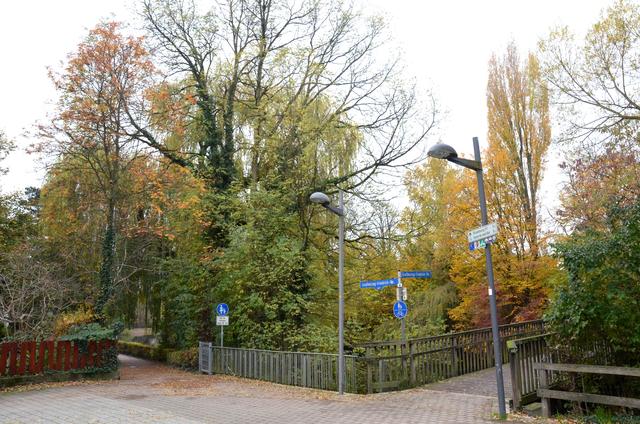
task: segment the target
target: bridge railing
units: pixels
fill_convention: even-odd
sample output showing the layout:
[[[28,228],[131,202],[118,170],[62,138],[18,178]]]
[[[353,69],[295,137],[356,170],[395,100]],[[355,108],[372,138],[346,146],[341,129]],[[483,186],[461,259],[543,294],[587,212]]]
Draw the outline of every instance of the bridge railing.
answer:
[[[535,401],[537,397],[538,382],[534,367],[534,363],[546,363],[553,362],[555,352],[547,345],[547,339],[551,333],[545,333],[539,335],[508,341],[509,357],[509,368],[511,380],[512,392],[512,409],[518,409],[527,404]]]
[[[601,341],[596,341],[587,346],[580,345],[562,346],[550,346],[548,342],[552,333],[544,333],[537,335],[508,341],[509,359],[509,370],[511,378],[513,409],[518,409],[525,405],[536,401],[539,397],[537,393],[540,383],[535,371],[535,364],[545,364],[568,360],[579,360],[584,363],[599,364],[608,364],[611,360],[611,351],[609,345]],[[556,373],[551,373],[547,382],[550,386],[556,384],[560,375]]]
[[[367,393],[395,390],[421,385],[472,372],[483,370],[494,366],[494,355],[491,327],[430,337],[410,339],[405,342],[399,341],[375,342],[365,343],[357,346],[365,349],[365,358],[367,366]],[[504,362],[507,358],[507,341],[544,332],[544,323],[540,320],[499,326]]]
[[[491,328],[474,330],[409,340],[405,343],[396,341],[369,343],[357,346],[365,348],[365,356],[345,355],[345,391],[353,393],[370,393],[405,389],[488,368],[494,366]],[[334,354],[302,352],[287,352],[267,350],[219,347],[200,342],[200,370],[204,372],[230,375],[298,386],[337,391],[337,368],[338,356]],[[543,332],[543,321],[531,321],[499,327],[506,359],[506,340]]]
[[[210,343],[200,342],[200,370],[204,372],[229,375],[295,386],[337,391],[338,359],[338,354],[280,351],[253,349],[222,347],[214,346]],[[345,391],[352,393],[361,393],[365,392],[364,383],[364,365],[363,358],[352,355],[345,355]]]

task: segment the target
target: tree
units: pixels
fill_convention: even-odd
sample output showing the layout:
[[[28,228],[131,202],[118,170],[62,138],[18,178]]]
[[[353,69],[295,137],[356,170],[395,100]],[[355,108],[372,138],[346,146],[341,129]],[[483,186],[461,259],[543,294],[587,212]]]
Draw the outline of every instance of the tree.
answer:
[[[597,149],[584,149],[571,155],[561,166],[567,177],[560,194],[561,205],[557,212],[556,220],[568,235],[575,230],[604,230],[611,219],[610,213],[617,208],[629,207],[640,200],[640,158],[638,147],[633,145],[633,141],[619,141],[613,146],[607,147],[603,150]]]
[[[557,271],[555,261],[544,254],[546,245],[539,229],[539,191],[551,137],[547,87],[541,78],[537,58],[531,53],[522,64],[513,42],[501,59],[494,55],[490,60],[487,90],[488,124],[488,148],[485,154],[484,166],[486,171],[489,213],[489,220],[499,224],[500,233],[493,249],[499,320],[504,323],[539,318],[544,309],[549,289],[547,282]],[[483,254],[466,253],[454,256],[451,275],[459,290],[461,303],[449,313],[461,325],[467,327],[485,326],[490,322]]]
[[[638,366],[637,352],[640,347],[640,334],[637,329],[640,324],[640,309],[637,304],[640,297],[640,255],[636,246],[640,239],[640,203],[625,206],[611,205],[608,212],[609,219],[605,226],[599,230],[587,229],[575,231],[572,235],[555,246],[568,277],[556,286],[550,307],[546,314],[547,319],[563,344],[590,348],[595,343],[602,343],[611,348],[616,365]]]
[[[261,165],[270,141],[275,137],[287,142],[306,135],[313,136],[319,130],[352,127],[367,137],[366,143],[361,143],[349,167],[332,167],[316,182],[318,188],[340,184],[345,189],[353,189],[367,182],[379,171],[416,162],[407,156],[427,135],[434,125],[435,107],[421,113],[413,89],[398,84],[398,61],[378,65],[373,55],[383,47],[383,23],[379,18],[365,19],[353,9],[333,2],[260,1],[254,2],[239,0],[219,5],[219,18],[211,12],[200,15],[192,2],[175,2],[167,0],[146,0],[142,11],[153,46],[159,50],[170,73],[185,75],[196,100],[197,114],[215,134],[194,139],[198,150],[189,150],[189,144],[182,146],[186,155],[198,160],[212,148],[220,162],[210,162],[213,167],[231,175],[231,167],[235,146],[239,148],[240,158],[247,160],[244,168],[255,183],[268,167]],[[286,126],[298,114],[306,115],[319,106],[327,109],[316,116],[320,121],[311,128]],[[138,135],[163,152],[171,151],[142,121]],[[215,61],[224,65],[215,70]],[[224,131],[217,124],[221,119]],[[281,138],[287,131],[290,137]]]
[[[539,210],[540,206],[539,191],[544,169],[544,165],[551,140],[548,91],[541,78],[538,59],[531,53],[522,65],[515,46],[512,42],[508,47],[506,55],[500,59],[494,55],[490,60],[487,93],[488,121],[488,158],[486,166],[489,170],[488,179],[491,206],[494,210],[505,235],[509,236],[509,248],[514,249],[518,257],[523,257],[528,250],[535,258],[539,252]]]
[[[60,279],[56,265],[43,260],[42,251],[34,245],[26,242],[15,247],[11,252],[4,251],[0,259],[2,266],[0,273],[0,325],[6,324],[9,329],[9,336],[18,339],[23,338],[30,339],[47,337],[51,334],[55,315],[63,310],[68,303],[68,292],[69,288],[66,281]]]
[[[543,76],[554,90],[557,104],[566,112],[562,119],[568,123],[563,139],[570,141],[575,140],[582,142],[602,142],[612,137],[637,139],[638,122],[640,118],[640,100],[638,92],[640,66],[636,58],[640,52],[640,8],[637,4],[624,0],[618,0],[600,16],[600,20],[591,27],[582,43],[577,42],[574,36],[567,27],[556,28],[540,45],[542,60]]]
[[[15,147],[14,143],[6,137],[3,131],[0,130],[0,162],[4,160],[7,156]],[[0,176],[4,175],[9,171],[5,168],[0,167]]]
[[[421,107],[412,88],[400,83],[398,61],[382,63],[374,57],[384,44],[382,20],[376,18],[368,19],[353,9],[336,2],[260,1],[217,2],[211,11],[201,13],[191,1],[147,0],[141,4],[151,47],[158,55],[174,88],[168,94],[175,104],[185,104],[179,110],[186,123],[184,137],[176,140],[172,133],[157,129],[158,114],[129,112],[137,124],[134,136],[156,149],[173,161],[193,170],[207,185],[202,204],[207,226],[202,235],[206,251],[202,265],[210,274],[207,288],[197,295],[200,337],[210,337],[211,306],[218,287],[223,290],[225,277],[221,271],[243,246],[236,238],[237,234],[262,235],[253,230],[245,212],[229,206],[247,207],[260,196],[283,201],[282,216],[275,219],[295,226],[286,230],[292,240],[300,240],[302,265],[289,260],[290,269],[281,273],[306,279],[299,287],[315,292],[311,273],[299,273],[299,268],[308,269],[317,252],[324,258],[335,255],[334,250],[314,250],[327,237],[314,235],[311,227],[320,227],[328,233],[334,225],[308,206],[308,195],[315,190],[335,191],[337,185],[354,193],[373,181],[379,172],[392,170],[419,160],[409,155],[425,138],[434,125],[435,106]],[[294,297],[299,294],[293,284],[289,289]],[[256,206],[267,207],[268,202],[257,202]],[[257,262],[269,259],[255,256]]]
[[[95,305],[95,312],[104,318],[105,308],[113,293],[115,250],[119,224],[117,220],[119,207],[126,196],[126,173],[140,157],[146,155],[142,145],[133,137],[129,136],[131,124],[127,114],[128,106],[134,99],[143,97],[154,69],[143,46],[140,38],[126,37],[121,34],[121,25],[113,22],[99,24],[79,46],[77,51],[69,57],[68,63],[62,75],[50,74],[60,95],[55,116],[50,125],[40,127],[43,140],[37,147],[41,151],[45,151],[57,157],[56,168],[90,176],[79,181],[75,189],[90,193],[99,193],[103,214],[102,248],[99,278],[100,284],[100,293]]]

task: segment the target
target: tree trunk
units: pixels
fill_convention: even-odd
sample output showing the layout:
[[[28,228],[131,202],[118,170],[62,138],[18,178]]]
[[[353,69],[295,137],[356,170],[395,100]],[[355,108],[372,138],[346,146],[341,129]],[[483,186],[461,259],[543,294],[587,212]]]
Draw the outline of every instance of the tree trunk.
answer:
[[[115,256],[115,239],[116,235],[115,224],[115,201],[109,200],[107,223],[102,248],[102,262],[99,276],[100,280],[100,293],[95,308],[95,312],[101,322],[105,322],[105,312],[106,306],[113,292],[113,267]]]

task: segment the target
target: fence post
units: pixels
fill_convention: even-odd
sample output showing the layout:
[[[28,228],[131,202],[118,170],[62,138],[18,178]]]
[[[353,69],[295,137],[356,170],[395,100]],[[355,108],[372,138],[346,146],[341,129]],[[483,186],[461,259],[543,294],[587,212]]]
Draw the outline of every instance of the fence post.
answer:
[[[373,392],[373,380],[372,376],[373,372],[371,364],[371,360],[367,357],[366,361],[367,369],[367,394],[372,394]]]
[[[416,352],[415,343],[410,342],[410,382],[413,387],[416,383],[416,360],[414,357]]]
[[[534,368],[536,373],[540,378],[540,382],[539,387],[543,389],[547,389],[547,374],[546,370],[537,369],[534,364]],[[545,419],[550,417],[550,398],[541,397],[542,409],[542,415]]]
[[[512,409],[516,410],[521,407],[521,395],[522,397],[521,389],[520,376],[518,371],[519,365],[520,356],[518,354],[518,349],[516,343],[513,341],[508,341],[507,344],[509,351],[509,363],[511,380],[512,390]]]
[[[208,353],[209,351],[208,360],[208,374],[211,375],[212,375],[213,371],[213,346],[212,342],[209,342],[208,345]]]
[[[457,340],[456,336],[451,338],[452,344],[451,342],[452,350],[451,354],[452,368],[452,372],[453,376],[457,376],[459,373],[459,369],[457,349]]]

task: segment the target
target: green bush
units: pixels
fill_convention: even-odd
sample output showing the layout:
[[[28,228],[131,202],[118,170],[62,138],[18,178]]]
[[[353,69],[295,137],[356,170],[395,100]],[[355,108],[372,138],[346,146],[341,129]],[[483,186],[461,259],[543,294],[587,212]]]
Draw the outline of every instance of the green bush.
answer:
[[[601,343],[612,349],[614,365],[631,366],[640,366],[639,354],[640,350],[640,251],[640,203],[629,207],[612,207],[608,214],[609,218],[607,229],[578,231],[561,243],[555,245],[556,251],[568,276],[567,280],[557,285],[545,318],[562,343],[572,346],[591,346],[595,343]]]
[[[166,356],[168,364],[177,367],[187,370],[198,370],[199,366],[198,359],[199,361],[199,355],[198,348],[193,348],[188,349],[168,352]]]
[[[167,359],[167,353],[171,351],[171,350],[159,347],[133,342],[118,341],[118,353],[146,359],[165,362]]]
[[[115,340],[122,330],[122,323],[116,322],[110,327],[104,327],[97,323],[74,325],[69,328],[66,334],[58,338],[58,340],[65,341],[74,341],[79,347],[80,352],[87,352],[89,341],[111,340]],[[78,372],[85,373],[89,372],[94,373],[101,373],[117,371],[118,367],[117,350],[114,345],[110,348],[102,351],[100,360],[101,366],[99,367],[86,368],[73,372]]]

